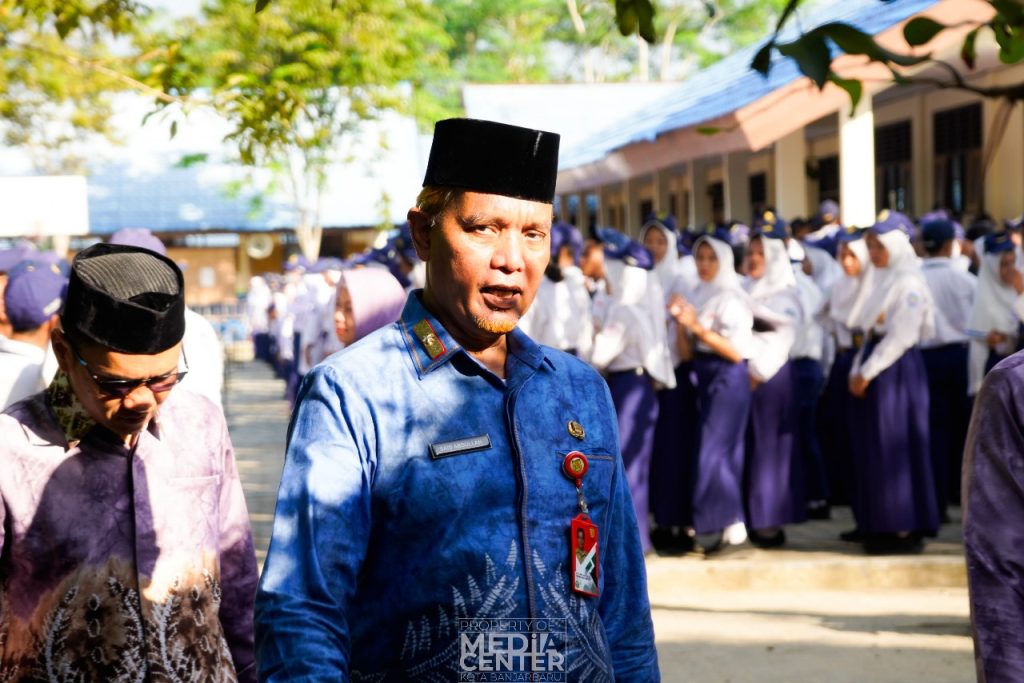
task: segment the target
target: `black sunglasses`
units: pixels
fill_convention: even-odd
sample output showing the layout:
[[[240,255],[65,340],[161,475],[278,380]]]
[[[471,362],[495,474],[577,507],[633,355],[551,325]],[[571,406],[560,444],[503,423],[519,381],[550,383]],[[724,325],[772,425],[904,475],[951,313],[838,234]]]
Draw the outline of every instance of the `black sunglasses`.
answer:
[[[159,376],[137,379],[114,379],[96,375],[80,354],[70,339],[65,338],[80,365],[85,368],[89,376],[103,394],[113,397],[123,398],[131,393],[140,386],[147,386],[154,394],[168,391],[181,381],[188,372],[187,358],[182,347],[182,356],[185,366],[185,371],[167,373]]]

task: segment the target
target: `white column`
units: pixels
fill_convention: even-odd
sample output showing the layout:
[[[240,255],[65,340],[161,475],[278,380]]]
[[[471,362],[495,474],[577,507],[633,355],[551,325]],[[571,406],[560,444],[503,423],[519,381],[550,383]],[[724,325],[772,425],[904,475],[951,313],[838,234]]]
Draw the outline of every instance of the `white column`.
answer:
[[[868,227],[874,223],[877,214],[875,180],[874,119],[871,94],[864,94],[852,116],[846,103],[839,109],[840,177],[840,196],[841,222],[848,226]]]
[[[736,220],[748,225],[752,217],[748,163],[749,154],[745,151],[723,154],[722,162],[723,168],[723,182],[726,220]]]
[[[809,208],[809,201],[807,189],[806,172],[807,147],[804,129],[801,128],[775,142],[774,157],[775,193],[775,208],[779,215],[786,220],[796,217],[807,217]]]

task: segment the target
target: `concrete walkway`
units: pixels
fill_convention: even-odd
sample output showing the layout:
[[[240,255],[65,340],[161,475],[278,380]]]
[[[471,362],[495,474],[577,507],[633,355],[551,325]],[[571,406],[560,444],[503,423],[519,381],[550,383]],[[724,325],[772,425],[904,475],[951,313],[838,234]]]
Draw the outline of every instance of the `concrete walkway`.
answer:
[[[921,556],[869,557],[858,546],[838,541],[838,532],[853,527],[848,508],[834,510],[834,519],[787,528],[789,543],[782,549],[770,551],[746,548],[719,559],[648,557],[649,589],[663,681],[697,683],[863,683],[962,683],[974,679],[964,564],[958,524],[947,525]],[[225,407],[252,522],[258,559],[262,564],[269,543],[275,500],[283,459],[289,411],[282,383],[263,362],[228,363]]]

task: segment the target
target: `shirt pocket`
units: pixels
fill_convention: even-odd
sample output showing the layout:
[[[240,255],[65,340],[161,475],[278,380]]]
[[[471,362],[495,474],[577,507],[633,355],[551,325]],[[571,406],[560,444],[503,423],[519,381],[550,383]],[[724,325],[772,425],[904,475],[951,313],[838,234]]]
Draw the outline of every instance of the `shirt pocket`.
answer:
[[[587,470],[582,479],[583,495],[586,501],[590,517],[596,522],[602,519],[610,500],[612,479],[615,471],[615,458],[610,449],[596,449],[595,451],[577,450],[586,456],[588,464]],[[556,452],[560,463],[564,463],[565,458],[571,451],[560,450]],[[574,509],[579,513],[578,501],[574,500]]]

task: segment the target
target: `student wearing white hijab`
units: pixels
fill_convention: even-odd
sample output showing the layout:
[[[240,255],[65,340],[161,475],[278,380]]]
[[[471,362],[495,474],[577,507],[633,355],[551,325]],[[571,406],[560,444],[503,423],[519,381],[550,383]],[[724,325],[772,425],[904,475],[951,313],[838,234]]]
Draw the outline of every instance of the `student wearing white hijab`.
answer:
[[[678,239],[676,233],[659,220],[653,219],[646,222],[641,231],[643,245],[651,254],[654,264],[652,272],[657,279],[667,297],[669,296],[676,284],[676,279],[680,273],[680,258],[677,245]]]
[[[819,408],[820,438],[829,473],[830,504],[844,504],[850,501],[852,495],[850,466],[852,462],[850,413],[852,397],[849,392],[849,374],[855,356],[863,342],[863,335],[850,329],[847,322],[862,285],[864,274],[870,264],[867,246],[860,232],[855,230],[845,230],[838,234],[838,260],[843,273],[833,284],[827,306],[827,321],[836,351]]]
[[[904,225],[910,221],[895,212],[883,211],[866,236],[871,264],[847,325],[865,331],[869,337],[855,358],[848,383],[853,396],[852,425],[854,494],[851,502],[857,525],[855,532],[870,553],[920,552],[923,536],[934,534],[939,525],[929,445],[927,377],[918,344],[934,335],[934,303]]]
[[[694,251],[699,280],[688,298],[675,295],[668,308],[678,326],[676,342],[683,360],[692,360],[699,400],[691,408],[698,412],[687,421],[697,426],[697,437],[683,457],[688,464],[680,487],[683,492],[686,522],[692,527],[699,549],[713,553],[729,544],[725,530],[744,519],[742,482],[744,457],[744,436],[750,404],[750,384],[745,360],[751,353],[753,317],[734,267],[733,249],[727,242],[706,235],[695,242]]]
[[[786,542],[782,525],[806,521],[806,507],[803,489],[803,469],[798,450],[799,416],[796,379],[790,355],[798,330],[810,316],[809,305],[802,296],[790,261],[786,241],[786,224],[770,210],[761,215],[760,224],[750,242],[747,256],[748,276],[744,284],[754,306],[755,327],[753,352],[748,363],[753,391],[746,438],[745,496],[749,534],[753,544],[763,547],[776,547]]]
[[[658,408],[655,385],[671,388],[676,384],[669,353],[665,328],[664,298],[659,284],[650,272],[653,262],[649,252],[637,242],[618,233],[612,242],[605,243],[605,276],[611,300],[600,329],[595,336],[591,362],[598,369],[604,371],[617,413],[622,456],[640,530],[641,542],[645,553],[651,550],[648,503],[650,467]]]
[[[990,234],[976,241],[976,250],[981,256],[977,290],[968,325],[970,337],[968,391],[971,396],[977,394],[983,378],[999,361],[1013,353],[1017,347],[1019,323],[1015,309],[1018,293],[1014,286],[1015,274],[1020,252],[1007,232]]]
[[[589,359],[594,333],[590,295],[587,289],[584,275],[578,264],[583,246],[583,239],[578,229],[567,223],[558,222],[551,227],[551,258],[533,304],[519,322],[519,328],[538,343],[569,353],[585,360]]]
[[[659,414],[655,430],[651,469],[650,505],[653,518],[652,541],[659,552],[667,554],[677,554],[689,549],[689,537],[684,533],[686,510],[685,502],[679,494],[679,483],[683,477],[683,463],[679,452],[686,452],[694,437],[695,426],[687,421],[695,414],[696,389],[691,380],[692,363],[681,359],[676,343],[668,343],[677,386],[658,391]],[[696,276],[690,277],[683,270],[684,257],[681,253],[679,239],[674,229],[674,220],[669,217],[664,221],[653,219],[647,221],[641,231],[642,241],[654,260],[653,275],[661,285],[667,303],[674,296],[686,296],[695,284]],[[665,311],[668,339],[675,340],[677,332],[675,320]]]
[[[922,269],[935,303],[935,334],[920,344],[928,378],[930,435],[933,474],[935,478],[936,499],[942,521],[948,522],[947,503],[958,502],[961,464],[970,412],[968,389],[969,321],[977,286],[977,278],[957,265],[953,255],[956,242],[955,229],[951,221],[944,218],[933,218],[926,222],[922,221],[922,245],[926,254]]]

